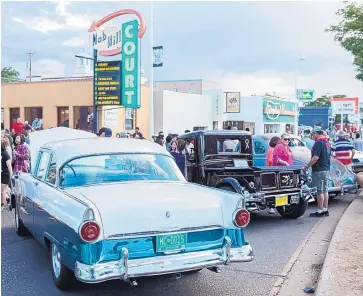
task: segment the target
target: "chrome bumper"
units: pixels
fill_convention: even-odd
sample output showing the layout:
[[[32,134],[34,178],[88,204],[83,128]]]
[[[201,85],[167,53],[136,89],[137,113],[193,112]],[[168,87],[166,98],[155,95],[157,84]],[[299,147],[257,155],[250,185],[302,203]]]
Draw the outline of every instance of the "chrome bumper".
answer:
[[[343,194],[351,190],[358,190],[358,185],[356,184],[352,184],[348,185],[344,185],[340,187],[329,187],[328,190],[329,193],[334,192],[341,192],[339,193]]]
[[[253,203],[266,204],[266,198],[273,198],[280,195],[297,196],[301,197],[305,200],[307,200],[317,192],[317,188],[315,187],[311,188],[307,186],[302,186],[300,190],[289,191],[282,193],[278,191],[256,193],[250,194],[250,196],[246,198],[246,203]]]
[[[110,280],[119,279],[126,281],[133,278],[145,276],[152,276],[165,274],[180,273],[210,267],[214,267],[220,265],[225,265],[236,262],[248,262],[254,259],[252,247],[248,244],[242,247],[232,248],[230,238],[226,235],[223,248],[215,250],[161,256],[139,259],[134,259],[130,260],[127,248],[122,248],[119,261],[114,261],[90,265],[76,262],[75,269],[75,276],[79,281],[87,283],[97,283]]]

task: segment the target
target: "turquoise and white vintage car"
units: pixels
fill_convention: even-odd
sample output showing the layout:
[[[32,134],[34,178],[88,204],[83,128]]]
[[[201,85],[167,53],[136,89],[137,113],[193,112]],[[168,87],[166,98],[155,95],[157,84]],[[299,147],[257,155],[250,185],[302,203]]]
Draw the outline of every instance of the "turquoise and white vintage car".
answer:
[[[81,282],[97,283],[118,278],[135,285],[137,277],[170,274],[180,277],[182,273],[197,271],[207,268],[218,273],[218,266],[236,262],[250,262],[254,257],[251,246],[246,242],[243,229],[249,222],[250,216],[245,207],[245,201],[243,196],[186,182],[172,157],[163,147],[149,141],[113,138],[98,138],[89,133],[65,128],[56,128],[31,134],[30,143],[33,167],[31,173],[16,175],[13,180],[12,200],[14,204],[16,229],[19,236],[32,234],[50,254],[52,275],[56,286],[61,289],[71,289],[74,277]]]

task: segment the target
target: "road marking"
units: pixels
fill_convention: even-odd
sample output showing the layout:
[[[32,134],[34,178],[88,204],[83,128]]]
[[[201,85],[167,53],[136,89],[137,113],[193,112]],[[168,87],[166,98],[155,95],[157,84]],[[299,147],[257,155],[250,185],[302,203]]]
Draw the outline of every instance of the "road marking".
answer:
[[[270,291],[269,296],[277,296],[279,293],[288,275],[294,266],[305,246],[315,231],[321,223],[322,223],[323,219],[320,219],[315,225],[292,255],[288,262],[285,266],[280,276],[276,281],[273,286],[272,290]]]

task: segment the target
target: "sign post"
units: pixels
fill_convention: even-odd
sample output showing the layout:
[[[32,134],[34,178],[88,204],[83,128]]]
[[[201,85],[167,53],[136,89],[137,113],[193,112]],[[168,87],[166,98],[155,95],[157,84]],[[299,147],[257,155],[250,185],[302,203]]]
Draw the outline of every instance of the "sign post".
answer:
[[[141,104],[140,91],[140,77],[141,73],[140,54],[140,39],[144,36],[146,29],[146,23],[143,15],[132,9],[126,9],[117,11],[108,15],[97,22],[93,22],[88,31],[90,35],[90,41],[93,47],[94,59],[93,106],[93,129],[96,134],[98,130],[98,106],[121,105],[128,108],[140,108]],[[99,28],[109,21],[119,16],[129,14],[136,15],[138,19],[126,23],[122,25],[122,30],[116,27],[107,27],[101,30]],[[119,55],[121,52],[123,61],[119,60],[113,61],[98,61],[98,55],[107,57]],[[116,120],[112,119],[113,123]]]

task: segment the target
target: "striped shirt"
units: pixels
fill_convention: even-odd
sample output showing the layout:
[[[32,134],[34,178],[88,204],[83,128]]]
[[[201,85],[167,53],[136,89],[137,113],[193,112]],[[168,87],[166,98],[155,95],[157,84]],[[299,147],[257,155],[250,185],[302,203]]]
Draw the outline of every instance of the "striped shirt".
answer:
[[[354,146],[352,142],[343,138],[339,138],[339,139],[335,141],[333,146],[331,150],[335,152],[336,159],[340,161],[343,165],[348,165],[352,163],[351,154],[350,154],[353,149],[354,151]]]

